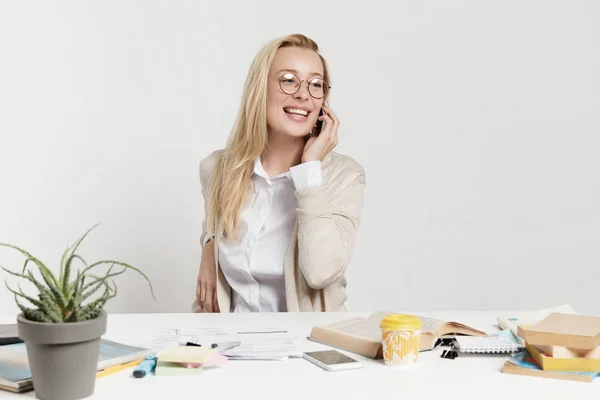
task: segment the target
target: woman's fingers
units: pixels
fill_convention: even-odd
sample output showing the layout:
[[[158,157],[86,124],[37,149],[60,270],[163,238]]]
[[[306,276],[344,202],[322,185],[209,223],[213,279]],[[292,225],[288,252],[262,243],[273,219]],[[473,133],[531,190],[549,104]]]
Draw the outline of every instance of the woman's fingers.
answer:
[[[200,279],[198,276],[197,280],[196,293],[196,299],[199,304],[200,298]]]
[[[323,107],[326,114],[327,115],[335,122],[333,123],[337,125],[335,126],[339,126],[339,119],[335,113],[327,106],[325,106]]]
[[[319,135],[320,138],[323,134],[323,136],[328,139],[331,133],[331,129],[333,128],[334,124],[332,119],[327,114],[323,114],[323,119],[325,126],[324,128]]]
[[[213,309],[213,293],[211,288],[209,284],[205,283],[204,286],[204,304],[207,311],[211,313],[214,312]]]
[[[337,119],[327,106],[322,106],[323,115],[316,118],[320,121],[323,121],[323,128],[317,136],[313,136],[308,139],[305,145],[302,157],[302,162],[318,160],[322,161],[327,154],[337,145],[337,126],[339,122],[332,118],[332,114]]]
[[[219,313],[220,313],[220,310],[218,302],[217,293],[215,288],[213,291],[213,304],[214,312]]]
[[[206,286],[204,282],[200,282],[200,300],[197,304],[201,307],[199,308],[206,308]]]
[[[337,136],[335,132],[335,124],[332,118],[325,114],[325,120],[326,124],[325,129],[325,134],[323,139],[326,143],[324,145],[325,149],[325,154],[329,153],[332,144],[337,141]]]
[[[338,142],[338,129],[340,122],[338,118],[334,112],[328,107],[324,106],[325,115],[327,116],[332,123],[330,125],[331,130],[330,133],[329,139],[332,146],[332,148],[336,146]]]

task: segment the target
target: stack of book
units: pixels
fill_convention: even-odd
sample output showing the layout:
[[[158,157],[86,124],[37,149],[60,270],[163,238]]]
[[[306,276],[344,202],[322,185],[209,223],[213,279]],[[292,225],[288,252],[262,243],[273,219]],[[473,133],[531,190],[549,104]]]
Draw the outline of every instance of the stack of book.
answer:
[[[0,390],[4,390],[19,393],[30,391],[34,389],[32,375],[29,364],[26,347],[25,343],[13,343],[15,344],[0,345]],[[147,356],[155,354],[152,350],[140,347],[128,345],[104,339],[101,339],[98,358],[97,371],[97,378],[113,372],[116,372],[124,368],[132,368],[140,362]]]
[[[526,350],[507,360],[502,371],[507,373],[569,380],[591,382],[600,374],[600,318],[596,317],[561,313],[552,313],[533,326],[518,326],[518,335],[525,341]]]

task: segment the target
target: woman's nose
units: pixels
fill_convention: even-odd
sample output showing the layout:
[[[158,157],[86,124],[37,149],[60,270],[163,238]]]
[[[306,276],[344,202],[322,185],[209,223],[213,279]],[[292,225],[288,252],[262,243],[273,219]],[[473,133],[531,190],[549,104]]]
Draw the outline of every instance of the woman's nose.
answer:
[[[308,83],[304,81],[303,81],[301,82],[300,83],[300,87],[296,93],[294,95],[295,98],[306,99],[310,96],[308,88]]]

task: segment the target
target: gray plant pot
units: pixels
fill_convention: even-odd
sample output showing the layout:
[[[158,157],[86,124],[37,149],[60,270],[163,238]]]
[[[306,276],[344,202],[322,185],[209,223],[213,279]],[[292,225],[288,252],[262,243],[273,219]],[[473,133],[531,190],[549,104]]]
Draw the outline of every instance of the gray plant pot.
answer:
[[[102,312],[98,318],[82,322],[66,323],[43,323],[26,320],[21,313],[17,318],[18,335],[25,343],[33,380],[36,397],[43,400],[75,400],[91,396],[94,392],[99,353],[100,338],[106,331],[107,319],[106,312]]]

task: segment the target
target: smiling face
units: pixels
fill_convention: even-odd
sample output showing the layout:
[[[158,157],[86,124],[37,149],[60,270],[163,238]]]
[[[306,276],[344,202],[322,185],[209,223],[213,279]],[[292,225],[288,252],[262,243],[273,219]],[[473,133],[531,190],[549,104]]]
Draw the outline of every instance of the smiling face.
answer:
[[[315,99],[309,92],[307,82],[315,78],[323,78],[324,68],[319,55],[311,50],[295,47],[285,47],[277,50],[271,67],[268,88],[267,122],[270,134],[283,135],[297,138],[306,136],[316,124],[324,99]],[[302,82],[298,91],[293,94],[287,94],[282,90],[278,80],[291,73],[296,75]]]

